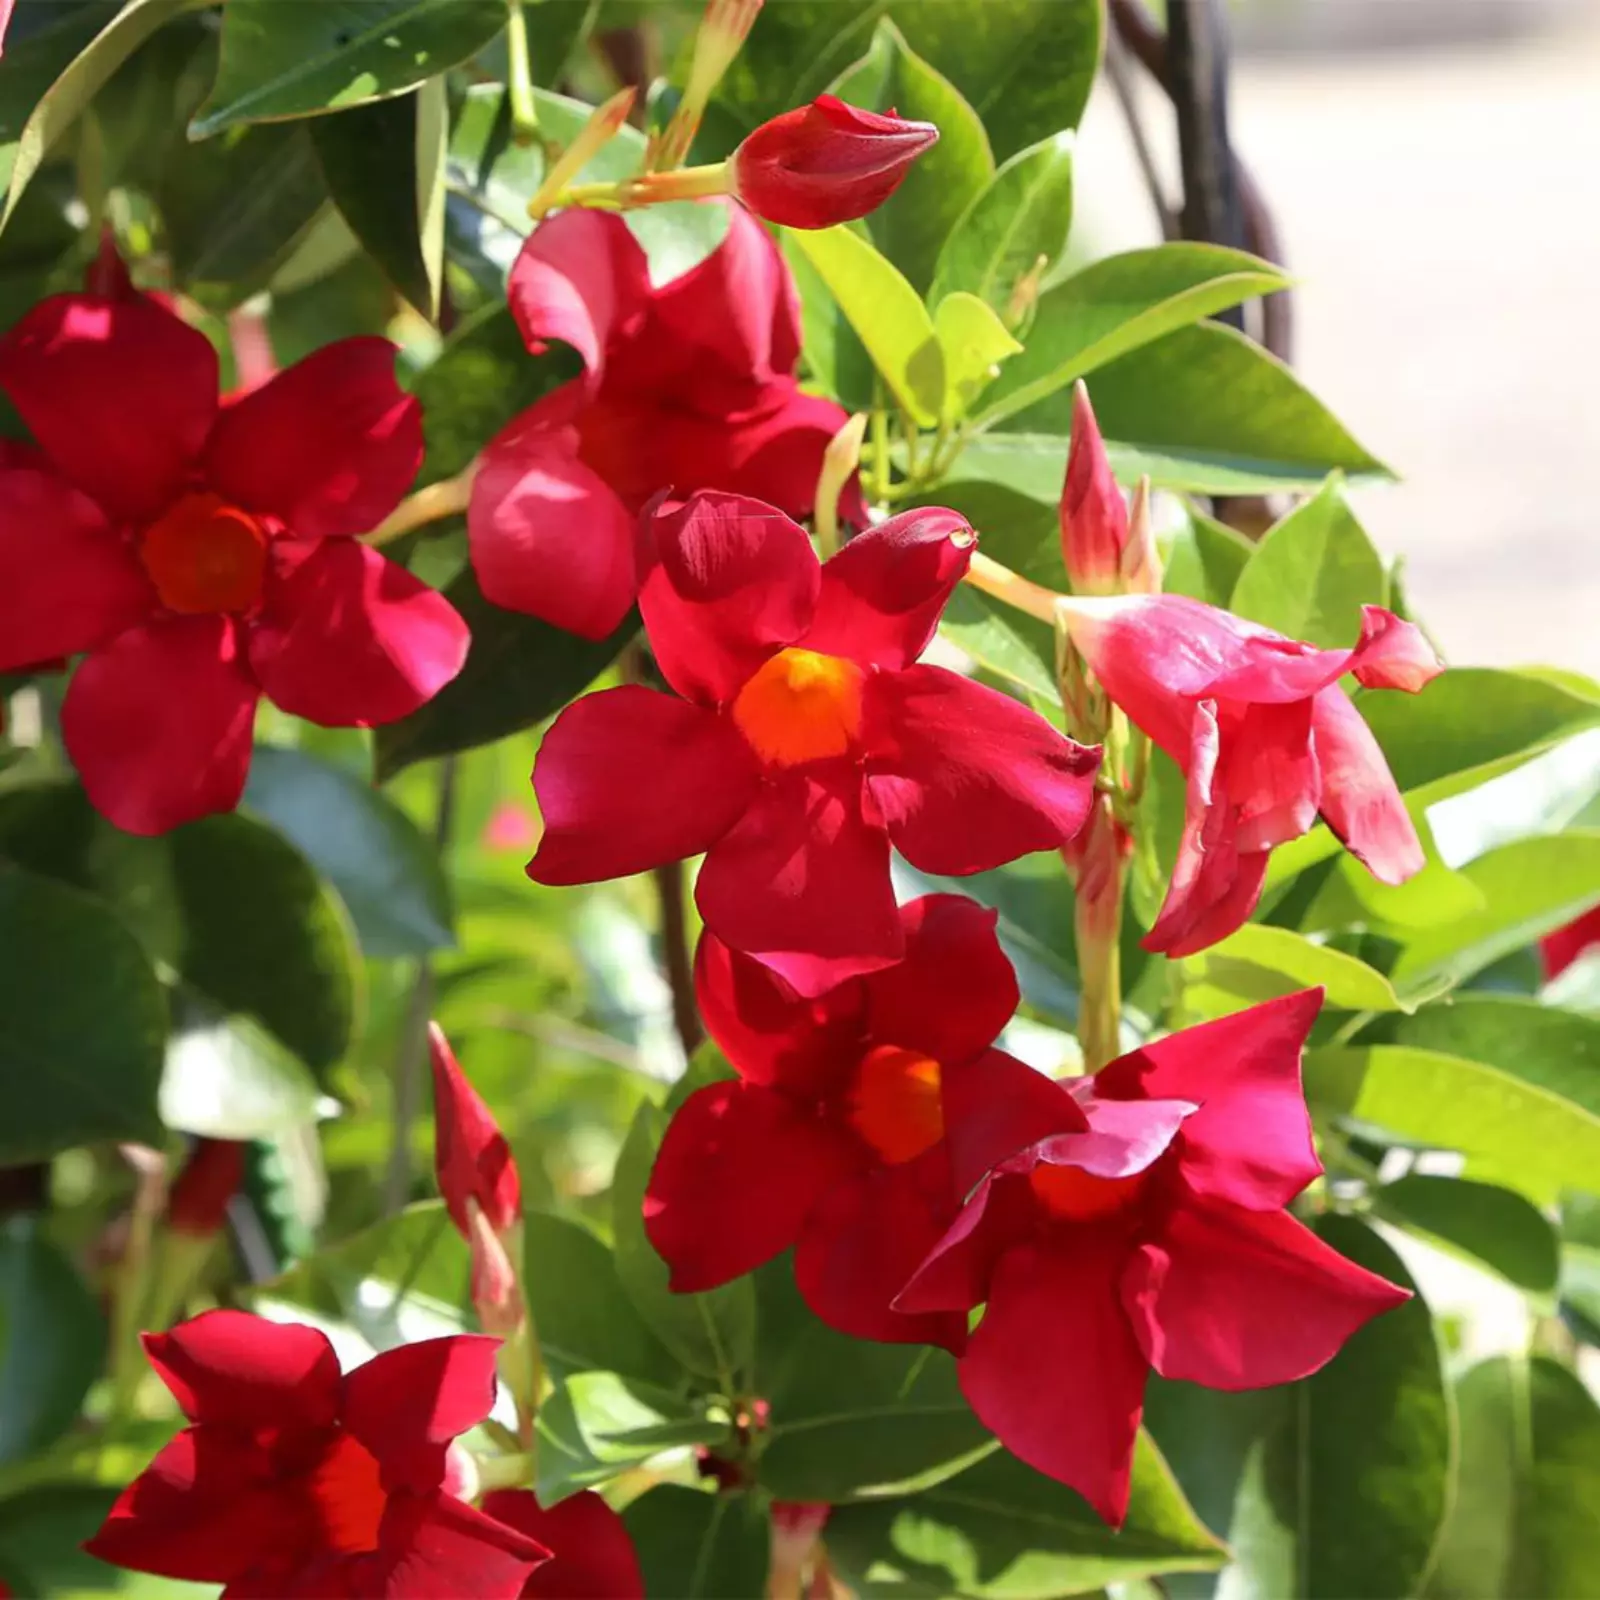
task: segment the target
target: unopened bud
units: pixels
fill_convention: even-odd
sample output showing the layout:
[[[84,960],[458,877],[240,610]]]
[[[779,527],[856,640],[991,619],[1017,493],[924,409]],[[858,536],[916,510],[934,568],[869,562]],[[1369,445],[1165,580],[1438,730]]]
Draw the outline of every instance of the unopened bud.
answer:
[[[486,1218],[492,1233],[503,1234],[519,1220],[521,1207],[520,1179],[510,1148],[485,1103],[467,1080],[437,1023],[429,1025],[430,1055],[435,1094],[435,1164],[438,1186],[455,1227],[470,1244],[473,1237],[473,1206]]]
[[[1135,491],[1129,514],[1128,540],[1121,557],[1122,591],[1128,594],[1156,595],[1161,592],[1163,573],[1161,559],[1153,534],[1150,501],[1150,485],[1148,477],[1141,477]]]
[[[524,1321],[525,1307],[516,1272],[505,1238],[497,1232],[475,1200],[469,1198],[467,1205],[469,1218],[468,1239],[470,1250],[470,1293],[480,1326],[485,1333],[509,1341],[516,1335]]]
[[[583,168],[617,133],[627,121],[636,99],[636,90],[625,86],[595,109],[572,142],[551,165],[538,189],[528,204],[528,215],[536,221],[557,203],[562,193]]]
[[[710,0],[696,36],[688,81],[672,118],[656,147],[652,167],[669,169],[682,164],[691,147],[709,99],[741,50],[761,9],[764,0]]]
[[[849,418],[833,437],[826,448],[816,490],[814,518],[819,544],[825,557],[839,548],[839,516],[841,496],[859,468],[861,449],[868,421],[866,413],[856,413]]]
[[[1080,381],[1075,387],[1071,439],[1060,507],[1060,527],[1064,562],[1074,594],[1095,596],[1117,594],[1122,586],[1122,559],[1129,535],[1128,508],[1115,481],[1085,385]]]
[[[196,1141],[168,1195],[167,1222],[174,1231],[207,1240],[222,1229],[229,1203],[239,1188],[244,1176],[245,1146],[242,1142],[201,1137]]]

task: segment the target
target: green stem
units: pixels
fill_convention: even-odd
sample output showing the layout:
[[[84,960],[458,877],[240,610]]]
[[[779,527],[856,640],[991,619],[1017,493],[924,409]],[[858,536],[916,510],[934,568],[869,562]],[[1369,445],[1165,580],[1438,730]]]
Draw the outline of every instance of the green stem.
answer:
[[[1081,983],[1078,1035],[1086,1072],[1097,1072],[1121,1053],[1120,1030],[1122,996],[1120,961],[1120,940],[1125,874],[1120,862],[1113,870],[1114,885],[1105,892],[1111,896],[1111,907],[1080,896],[1075,905],[1075,928]]]
[[[881,501],[887,501],[890,493],[890,457],[887,413],[883,406],[881,393],[875,393],[870,425],[874,460],[874,495]]]
[[[507,39],[509,60],[508,87],[513,137],[517,144],[525,146],[536,142],[540,133],[538,112],[533,93],[528,32],[523,0],[508,0]]]
[[[476,1463],[481,1487],[485,1492],[497,1489],[525,1487],[532,1483],[536,1467],[533,1456],[526,1453],[483,1458],[478,1458]]]

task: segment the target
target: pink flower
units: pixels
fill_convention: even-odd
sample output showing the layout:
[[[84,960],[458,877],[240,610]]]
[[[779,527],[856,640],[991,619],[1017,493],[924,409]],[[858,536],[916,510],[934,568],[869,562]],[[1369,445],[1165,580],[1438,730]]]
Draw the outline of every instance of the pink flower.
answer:
[[[1174,877],[1145,947],[1181,957],[1217,942],[1246,922],[1259,897],[1271,848],[1306,833],[1320,815],[1359,860],[1383,883],[1401,883],[1425,864],[1417,834],[1377,742],[1338,680],[1350,672],[1363,687],[1418,691],[1444,669],[1418,629],[1379,607],[1364,607],[1360,639],[1351,650],[1327,650],[1293,640],[1196,600],[1178,596],[1132,596],[1063,602],[1073,642],[1110,697],[1188,776],[1186,819]]]

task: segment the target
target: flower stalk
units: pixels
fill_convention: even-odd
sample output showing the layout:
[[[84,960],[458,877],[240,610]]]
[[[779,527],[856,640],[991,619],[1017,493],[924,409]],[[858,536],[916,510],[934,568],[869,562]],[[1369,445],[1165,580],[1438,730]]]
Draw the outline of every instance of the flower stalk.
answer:
[[[508,90],[513,138],[517,144],[525,146],[534,143],[540,136],[538,111],[532,90],[531,61],[527,21],[524,10],[525,0],[507,0]]]

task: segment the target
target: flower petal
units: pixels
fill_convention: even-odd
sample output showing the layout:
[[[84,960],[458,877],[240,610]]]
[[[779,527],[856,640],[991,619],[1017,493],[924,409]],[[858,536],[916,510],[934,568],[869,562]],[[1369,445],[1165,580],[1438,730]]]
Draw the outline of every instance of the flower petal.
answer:
[[[252,512],[277,517],[294,537],[309,539],[363,533],[377,526],[406,494],[423,460],[421,408],[415,397],[402,392],[395,381],[396,346],[379,337],[351,337],[327,344],[224,408],[211,435],[205,462],[212,485],[230,501]]]
[[[154,608],[155,598],[150,583],[131,547],[109,527],[95,502],[49,472],[0,466],[0,671],[92,649],[142,620]]]
[[[988,1300],[993,1279],[1004,1253],[1034,1233],[1038,1210],[1025,1183],[1012,1176],[983,1177],[942,1236],[936,1241],[892,1304],[897,1311],[914,1314],[944,1311],[967,1312]]]
[[[709,704],[728,702],[767,659],[799,638],[811,622],[820,581],[820,568],[804,530],[772,506],[743,496],[707,491],[695,494],[684,506],[651,514],[646,531],[652,562],[640,589],[640,607],[654,654],[667,681],[684,697]]]
[[[879,825],[864,814],[859,770],[851,763],[818,763],[777,773],[750,798],[741,796],[742,819],[710,848],[696,884],[696,901],[707,926],[726,943],[771,967],[801,996],[813,997],[847,979],[891,964],[903,951],[903,934],[890,880],[888,838]]]
[[[858,535],[824,564],[815,620],[803,644],[811,650],[849,657],[860,664],[898,670],[911,666],[932,638],[947,600],[968,569],[977,539],[966,519],[951,510],[928,508],[904,512]]]
[[[1187,1187],[1194,1193],[1256,1211],[1283,1208],[1321,1173],[1301,1081],[1301,1053],[1321,1007],[1322,990],[1310,989],[1269,1001],[1232,1015],[1174,1033],[1112,1062],[1093,1079],[1094,1094],[1103,1101],[1162,1097],[1196,1102],[1200,1109],[1185,1121],[1179,1143],[1181,1168]]]
[[[846,982],[811,1000],[799,998],[776,973],[750,956],[733,950],[707,930],[699,940],[695,963],[696,1000],[707,1030],[744,1080],[822,1097],[832,1091],[853,1069],[862,1048],[866,997],[859,981]]]
[[[545,1545],[449,1494],[392,1497],[379,1534],[378,1550],[346,1561],[351,1581],[337,1592],[326,1580],[305,1588],[307,1600],[334,1592],[373,1597],[377,1600],[417,1600],[421,1597],[468,1596],[507,1600],[530,1591],[524,1585],[547,1564]]]
[[[715,1083],[693,1092],[673,1117],[657,1155],[644,1200],[644,1226],[654,1248],[671,1269],[670,1288],[679,1293],[697,1292],[731,1281],[781,1253],[798,1239],[807,1214],[827,1191],[855,1171],[862,1159],[850,1137],[777,1091],[746,1083]]]
[[[272,546],[263,610],[249,636],[250,663],[269,698],[281,709],[326,726],[371,726],[396,720],[415,711],[461,671],[471,639],[465,622],[443,596],[377,550],[352,540],[317,542],[278,540]]]
[[[1422,630],[1381,607],[1363,605],[1361,631],[1347,668],[1364,687],[1402,690],[1411,693],[1417,693],[1445,669]]]
[[[637,521],[605,479],[577,457],[578,437],[571,427],[557,420],[568,409],[560,391],[553,397],[519,416],[485,448],[473,482],[467,520],[472,564],[485,597],[498,606],[531,615],[586,638],[603,639],[616,629],[633,603],[638,587]]]
[[[1103,1519],[1116,1528],[1126,1515],[1134,1446],[1142,1410],[1147,1364],[1115,1296],[1124,1256],[1121,1241],[1109,1230],[1081,1228],[1069,1248],[1025,1243],[1003,1255],[991,1286],[987,1308],[958,1367],[961,1386],[975,1413],[1008,1450],[1036,1469],[1078,1490]]]
[[[86,657],[70,684],[62,709],[62,731],[67,748],[93,806],[123,831],[152,836],[211,813],[233,810],[242,794],[250,761],[255,709],[261,692],[244,666],[232,622],[221,616],[195,616],[162,621],[129,630]]]
[[[1385,883],[1399,884],[1422,870],[1426,860],[1418,834],[1380,746],[1356,705],[1336,686],[1318,695],[1313,702],[1313,742],[1322,780],[1321,812],[1331,829],[1376,878]]]
[[[1083,1110],[1065,1083],[1053,1080],[1002,1051],[991,1049],[964,1066],[944,1071],[941,1088],[946,1138],[951,1147],[957,1191],[966,1194],[990,1171],[1028,1147],[1058,1135],[1087,1131],[1088,1123]]]
[[[623,686],[587,695],[566,708],[543,737],[532,777],[545,829],[527,873],[537,882],[551,884],[585,883],[626,876],[709,850],[744,815],[758,787],[756,767],[746,744],[724,719],[680,700],[639,686]]]
[[[340,1374],[333,1348],[320,1330],[301,1324],[279,1323],[248,1313],[224,1309],[206,1312],[165,1332],[142,1336],[147,1358],[191,1422],[241,1428],[302,1428],[311,1432],[331,1426],[338,1413]]]
[[[1140,1245],[1123,1278],[1121,1294],[1140,1344],[1152,1366],[1164,1376],[1226,1390],[1261,1387],[1298,1380],[1323,1366],[1362,1324],[1409,1298],[1409,1292],[1345,1259],[1285,1211],[1248,1212],[1226,1205],[1194,1204],[1174,1208],[1160,1237]]]
[[[537,1541],[552,1552],[550,1559],[538,1567],[522,1592],[524,1600],[643,1600],[644,1588],[637,1555],[621,1517],[594,1490],[584,1490],[547,1509],[541,1508],[534,1494],[526,1490],[500,1490],[483,1497],[483,1513]]]
[[[968,874],[991,869],[1037,850],[1058,848],[1076,833],[1087,818],[1100,751],[1067,740],[1037,714],[1009,697],[934,666],[913,666],[900,673],[880,673],[869,680],[863,704],[870,792],[882,812],[894,845],[920,870],[941,874]]]
[[[0,342],[0,382],[54,466],[115,519],[142,520],[156,515],[184,484],[201,455],[217,411],[218,362],[207,338],[146,296],[116,300],[78,294],[56,295],[34,307]]]
[[[1315,823],[1321,792],[1321,775],[1312,747],[1313,698],[1282,704],[1251,705],[1225,721],[1222,732],[1225,789],[1237,815],[1235,846],[1242,853],[1259,852],[1301,836]]]

